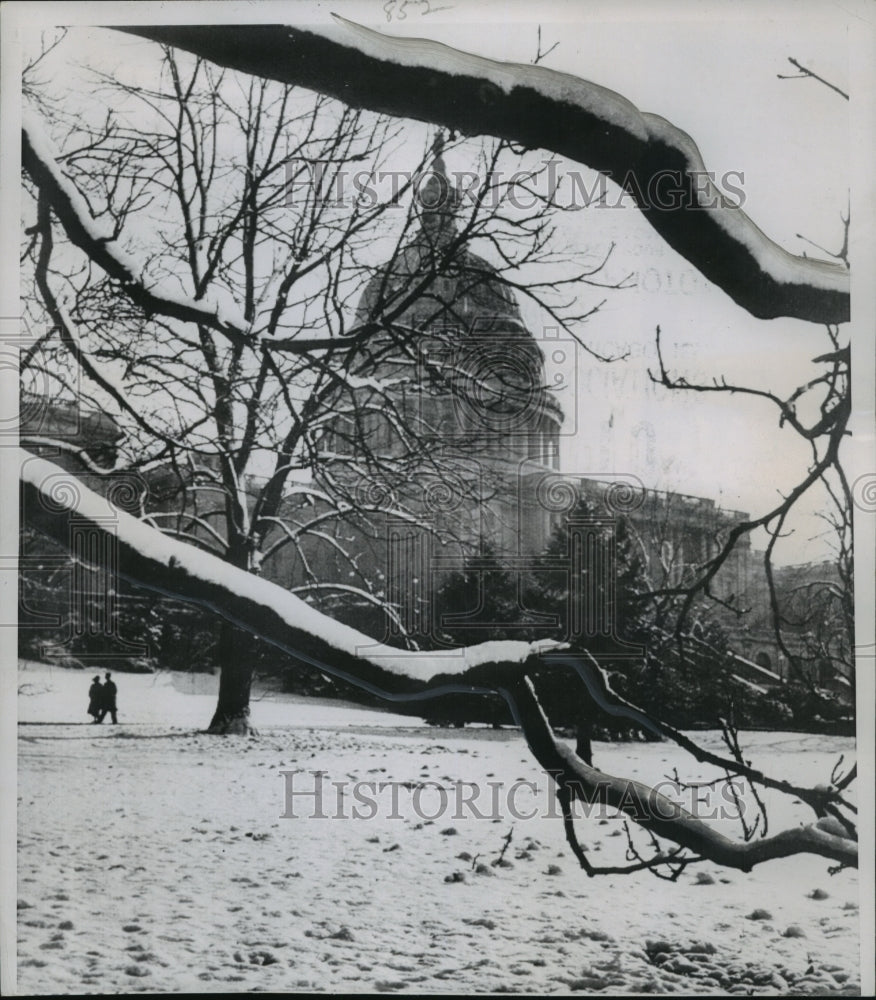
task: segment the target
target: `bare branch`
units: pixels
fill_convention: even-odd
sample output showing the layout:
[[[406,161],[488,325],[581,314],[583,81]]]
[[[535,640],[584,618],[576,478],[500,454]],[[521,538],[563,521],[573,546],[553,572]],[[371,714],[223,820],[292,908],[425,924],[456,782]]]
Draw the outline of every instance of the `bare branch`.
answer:
[[[837,86],[817,74],[813,71],[805,67],[794,58],[788,56],[788,61],[801,72],[795,75],[789,75],[777,74],[777,79],[796,79],[811,78],[816,80],[835,92],[848,101],[850,96]]]

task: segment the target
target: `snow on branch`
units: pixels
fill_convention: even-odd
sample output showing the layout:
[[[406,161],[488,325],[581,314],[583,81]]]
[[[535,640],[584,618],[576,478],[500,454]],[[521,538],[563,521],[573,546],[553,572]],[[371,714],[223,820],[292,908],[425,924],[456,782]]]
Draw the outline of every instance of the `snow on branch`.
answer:
[[[758,840],[735,841],[725,836],[670,799],[641,782],[610,775],[584,762],[554,735],[536,697],[529,675],[545,655],[563,648],[554,642],[495,641],[440,653],[402,651],[377,643],[351,628],[330,619],[279,586],[170,537],[121,510],[52,463],[21,450],[22,520],[69,547],[72,524],[116,539],[119,575],[135,585],[201,605],[302,660],[391,700],[421,700],[447,693],[465,695],[499,693],[507,700],[537,761],[555,780],[563,809],[567,839],[587,874],[601,874],[589,862],[576,837],[569,807],[574,796],[586,802],[602,802],[620,811],[653,835],[675,842],[679,849],[661,853],[628,869],[682,866],[704,859],[745,871],[762,862],[801,853],[813,853],[849,866],[857,865],[857,843],[830,817]]]
[[[819,323],[838,323],[849,319],[849,273],[844,264],[793,255],[769,239],[741,209],[728,203],[709,179],[696,144],[684,131],[657,115],[642,112],[619,94],[577,77],[540,66],[509,63],[478,57],[426,39],[390,37],[336,17],[337,26],[302,29],[286,25],[126,26],[118,29],[186,50],[224,66],[327,94],[353,106],[431,122],[469,134],[487,134],[564,155],[622,182],[655,230],[680,254],[751,314],[759,318],[792,317]],[[671,176],[676,193],[665,200],[665,186],[654,182],[662,176]]]
[[[57,162],[57,153],[36,116],[24,109],[22,113],[22,165],[58,219],[71,242],[82,250],[112,278],[121,284],[126,294],[150,315],[157,314],[210,327],[232,338],[247,337],[247,326],[241,316],[231,316],[233,310],[205,300],[198,300],[178,294],[146,279],[139,263],[121,247],[92,216],[86,201],[71,180],[64,175]]]
[[[23,518],[64,545],[68,544],[70,517],[103,534],[113,534],[118,544],[120,575],[139,586],[205,606],[302,660],[390,698],[403,700],[421,695],[427,687],[432,695],[458,690],[461,682],[471,691],[479,684],[491,692],[504,668],[518,668],[543,652],[558,648],[558,642],[495,641],[444,652],[410,652],[385,645],[326,616],[280,586],[179,541],[123,511],[50,462],[22,451],[21,479],[24,487]]]

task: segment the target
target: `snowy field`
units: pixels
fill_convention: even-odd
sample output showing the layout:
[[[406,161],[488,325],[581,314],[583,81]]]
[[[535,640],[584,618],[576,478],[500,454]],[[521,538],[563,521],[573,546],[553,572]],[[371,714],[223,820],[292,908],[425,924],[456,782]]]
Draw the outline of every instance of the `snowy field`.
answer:
[[[214,704],[210,677],[118,674],[120,725],[89,726],[85,712],[92,673],[24,664],[19,675],[19,991],[28,993],[229,992],[312,990],[338,992],[543,992],[818,995],[859,993],[858,887],[854,871],[829,876],[827,860],[804,857],[766,864],[748,875],[707,864],[689,867],[674,884],[645,873],[588,879],[572,859],[551,806],[550,788],[518,736],[510,731],[431,729],[409,718],[316,699],[261,695],[252,706],[259,739],[202,735]],[[853,755],[853,740],[790,734],[754,734],[745,741],[754,762],[806,782],[826,781],[839,754]],[[676,766],[689,777],[712,778],[667,744],[596,744],[596,763],[609,771],[658,782]],[[577,823],[594,864],[623,863],[627,841],[618,818],[599,815]],[[771,829],[810,819],[798,804],[769,800]],[[477,783],[481,818],[459,798],[461,782]],[[355,798],[354,782],[372,783],[374,811]],[[324,818],[314,817],[318,781]],[[701,734],[702,742],[717,746],[716,734]],[[494,865],[511,831],[502,864]]]

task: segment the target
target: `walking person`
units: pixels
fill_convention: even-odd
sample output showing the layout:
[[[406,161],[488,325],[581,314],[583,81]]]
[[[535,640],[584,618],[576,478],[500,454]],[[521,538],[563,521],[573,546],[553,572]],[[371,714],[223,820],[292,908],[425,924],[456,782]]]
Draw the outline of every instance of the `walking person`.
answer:
[[[105,674],[105,681],[102,687],[102,710],[98,721],[101,722],[109,712],[113,724],[117,724],[117,706],[116,702],[117,690],[116,684],[111,679],[111,674],[108,670]]]
[[[100,681],[100,676],[96,674],[89,689],[89,703],[87,713],[92,716],[92,724],[97,724],[101,721],[104,699],[104,688]]]

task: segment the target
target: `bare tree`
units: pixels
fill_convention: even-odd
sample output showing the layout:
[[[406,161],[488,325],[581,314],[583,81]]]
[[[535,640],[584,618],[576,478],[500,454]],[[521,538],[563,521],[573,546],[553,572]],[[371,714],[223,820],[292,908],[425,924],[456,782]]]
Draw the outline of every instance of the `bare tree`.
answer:
[[[31,197],[24,259],[31,279],[25,320],[38,334],[22,362],[24,379],[48,378],[59,397],[73,396],[81,379],[127,432],[119,459],[110,469],[88,459],[90,472],[111,477],[122,469],[138,471],[149,485],[138,506],[145,521],[239,568],[280,580],[311,599],[327,595],[364,602],[392,613],[384,593],[337,530],[339,525],[365,532],[386,511],[386,492],[397,495],[392,514],[431,527],[403,490],[417,469],[447,475],[447,457],[436,453],[437,428],[404,401],[423,377],[445,384],[459,376],[453,364],[425,363],[417,348],[420,329],[436,329],[438,339],[463,322],[459,298],[525,294],[575,335],[599,304],[581,307],[568,288],[599,283],[601,265],[575,266],[551,244],[553,205],[548,197],[521,211],[513,194],[533,181],[533,170],[508,171],[515,158],[508,142],[498,141],[483,151],[466,192],[435,191],[445,180],[438,150],[426,151],[384,196],[362,185],[385,172],[402,141],[400,124],[282,84],[218,69],[212,63],[163,47],[156,88],[98,76],[90,102],[76,110],[46,95],[39,98],[62,147],[55,151],[39,118],[25,116],[23,161]],[[253,658],[228,624],[221,640],[222,674],[213,732],[246,730]],[[344,582],[324,578],[312,547],[326,548],[343,563]],[[470,246],[484,245],[498,263],[490,267]],[[36,447],[59,446],[32,433],[27,442]]]
[[[857,864],[855,808],[845,795],[856,768],[811,787],[769,776],[746,760],[732,731],[727,733],[727,754],[717,754],[614,694],[600,665],[590,655],[571,656],[555,645],[506,642],[464,648],[455,659],[411,651],[404,656],[324,617],[294,595],[198,545],[168,536],[142,520],[112,508],[113,525],[106,524],[107,501],[84,487],[71,497],[52,489],[56,468],[40,458],[22,460],[25,514],[35,526],[66,544],[70,514],[118,541],[122,574],[139,585],[202,604],[300,658],[390,697],[418,698],[465,687],[468,693],[497,692],[509,702],[537,761],[554,777],[568,841],[587,874],[648,869],[669,879],[704,858],[746,871],[769,859],[808,852],[830,858],[840,866]],[[418,116],[472,132],[484,132],[532,145],[544,145],[618,174],[636,160],[644,192],[651,172],[676,164],[684,173],[702,162],[690,140],[667,123],[639,113],[615,93],[536,67],[507,66],[463,55],[420,43],[416,46],[349,26],[343,42],[328,34],[257,26],[234,29],[234,45],[225,44],[222,28],[143,28],[134,31],[262,77],[271,74],[378,110]],[[747,824],[741,841],[728,838],[665,796],[635,780],[610,776],[575,754],[555,736],[537,698],[531,675],[547,657],[571,666],[594,702],[676,743],[697,759],[745,780],[753,791],[766,787],[801,799],[814,813],[813,823],[771,834]],[[692,193],[692,210],[648,216],[672,244],[757,316],[792,315],[834,325],[848,314],[848,274],[843,265],[793,257],[769,242],[742,213]],[[252,335],[253,316],[231,317],[201,295],[163,294],[106,234],[100,235],[79,191],[73,188],[42,141],[25,132],[24,165],[39,193],[36,241],[45,255],[48,210],[54,213],[68,239],[88,255],[84,271],[96,264],[147,316],[193,324],[199,335],[219,336],[225,353],[241,358]],[[647,832],[651,842],[643,849],[630,840],[629,865],[612,868],[594,867],[579,841],[571,810],[575,799],[612,804]],[[838,446],[843,410],[838,402],[823,413],[816,432],[827,436],[827,447],[810,474],[818,479]],[[229,481],[231,511],[243,518],[238,482]],[[294,337],[281,342],[293,354],[317,349]],[[71,328],[61,305],[51,317],[65,337]],[[778,401],[784,419],[798,419],[786,401]],[[68,350],[82,364],[87,359],[72,340]],[[140,193],[129,189],[123,204],[131,206]],[[715,249],[707,261],[699,255],[704,244]],[[174,343],[185,344],[185,331],[175,331]],[[420,86],[428,76],[443,86]],[[234,459],[221,459],[234,472]]]

